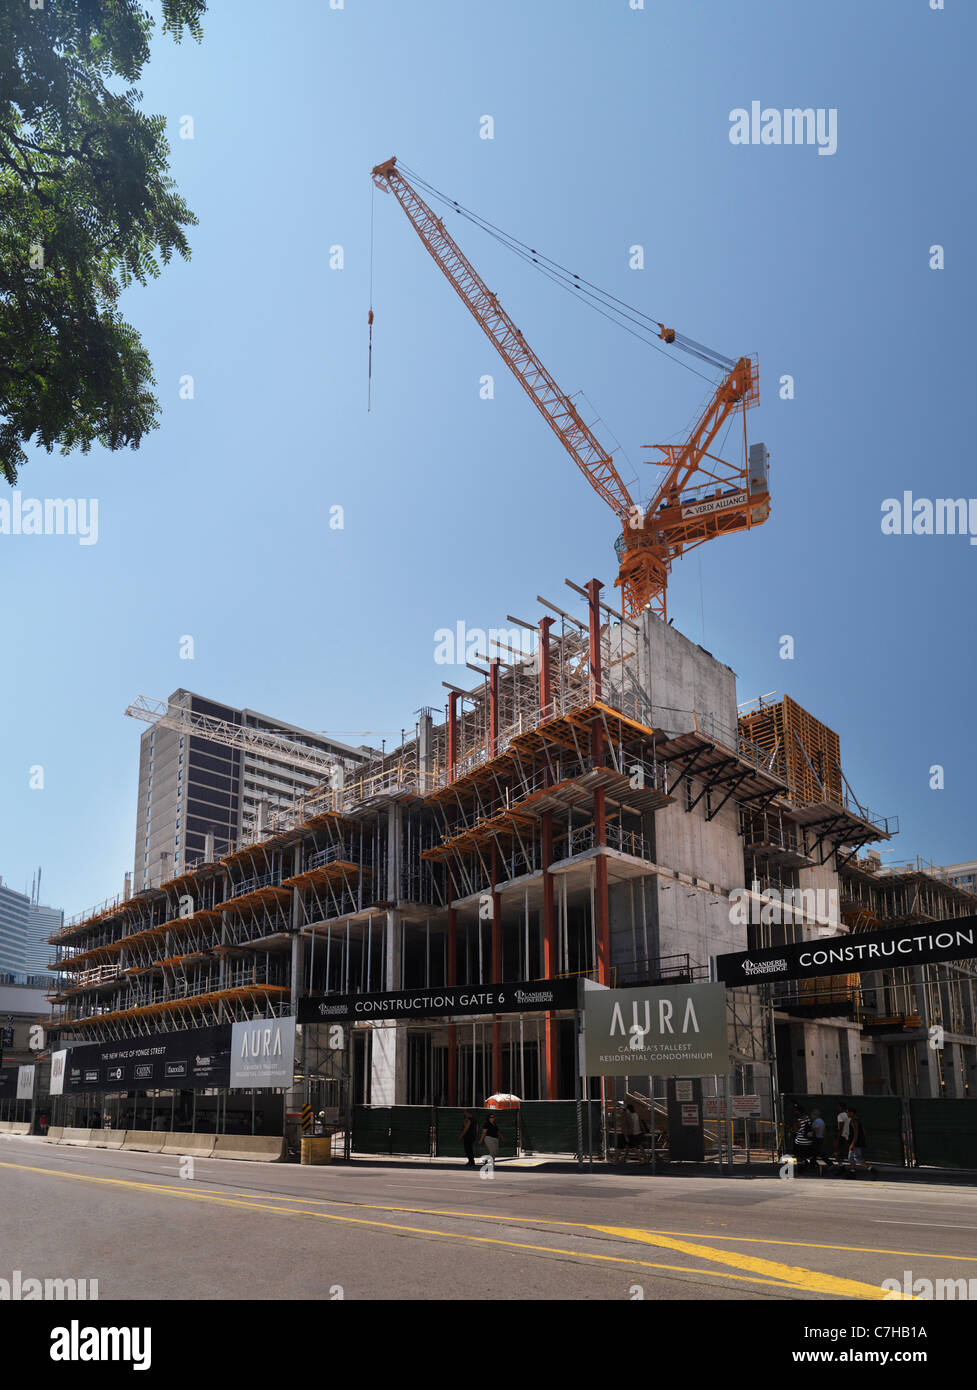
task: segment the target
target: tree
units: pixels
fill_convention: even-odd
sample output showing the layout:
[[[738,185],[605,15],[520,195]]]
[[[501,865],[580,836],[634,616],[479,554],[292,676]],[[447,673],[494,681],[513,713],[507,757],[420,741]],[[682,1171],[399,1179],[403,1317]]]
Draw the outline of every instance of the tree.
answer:
[[[188,259],[190,250],[184,229],[197,223],[169,175],[165,120],[140,111],[141,93],[133,87],[148,59],[155,21],[139,0],[4,0],[0,7],[0,472],[12,484],[26,458],[24,444],[88,452],[95,441],[112,450],[134,447],[159,423],[151,362],[136,330],[120,316],[116,303],[123,287],[157,276],[174,251]],[[179,43],[185,30],[199,42],[206,0],[162,0],[162,29]]]

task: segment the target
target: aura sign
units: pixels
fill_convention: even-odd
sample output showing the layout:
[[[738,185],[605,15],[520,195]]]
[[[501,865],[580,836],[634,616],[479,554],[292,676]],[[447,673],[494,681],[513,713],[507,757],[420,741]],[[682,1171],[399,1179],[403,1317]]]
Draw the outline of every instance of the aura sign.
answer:
[[[294,1078],[295,1017],[288,1017],[236,1023],[232,1025],[230,1068],[230,1088],[276,1088],[292,1086]]]
[[[724,1074],[728,1071],[728,1052],[725,987],[722,983],[587,991],[584,998],[584,1039],[583,1074],[589,1076],[626,1076],[630,1075],[693,1076]]]

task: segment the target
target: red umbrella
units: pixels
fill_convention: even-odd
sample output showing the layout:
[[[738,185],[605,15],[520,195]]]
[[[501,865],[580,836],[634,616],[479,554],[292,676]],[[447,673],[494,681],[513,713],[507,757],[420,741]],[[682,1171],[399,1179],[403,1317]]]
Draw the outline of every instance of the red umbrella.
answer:
[[[521,1102],[520,1097],[507,1093],[495,1093],[484,1102],[487,1109],[506,1110],[516,1110],[520,1108]]]

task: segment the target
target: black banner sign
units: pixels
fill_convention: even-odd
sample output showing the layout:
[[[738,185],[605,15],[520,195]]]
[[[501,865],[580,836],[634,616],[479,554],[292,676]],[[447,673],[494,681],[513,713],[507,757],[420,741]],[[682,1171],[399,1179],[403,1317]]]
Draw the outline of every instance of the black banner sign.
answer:
[[[11,1100],[16,1098],[19,1069],[18,1065],[6,1068],[0,1069],[0,1100]]]
[[[717,980],[730,986],[794,980],[818,976],[867,972],[898,966],[915,966],[958,959],[977,958],[977,916],[972,915],[929,924],[876,932],[827,937],[783,946],[717,956]]]
[[[316,1023],[370,1021],[386,1019],[415,1019],[523,1013],[577,1008],[579,983],[576,978],[529,981],[507,984],[487,984],[447,985],[384,993],[308,996],[299,1001],[298,1019],[299,1023]]]
[[[66,1058],[63,1094],[91,1091],[105,1092],[158,1089],[180,1089],[191,1090],[228,1086],[230,1074],[231,1024],[216,1027],[155,1034],[141,1038],[71,1047]]]

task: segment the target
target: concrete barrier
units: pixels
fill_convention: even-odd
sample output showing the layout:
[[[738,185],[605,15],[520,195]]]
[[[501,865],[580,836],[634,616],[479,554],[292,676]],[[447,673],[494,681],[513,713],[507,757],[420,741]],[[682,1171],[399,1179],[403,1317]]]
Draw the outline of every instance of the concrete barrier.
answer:
[[[162,1131],[128,1130],[125,1135],[121,1148],[127,1151],[135,1151],[157,1153],[162,1152],[165,1136]]]
[[[127,1130],[106,1128],[92,1130],[91,1146],[106,1149],[118,1150],[122,1148],[127,1134]]]
[[[59,1143],[63,1135],[63,1126],[49,1127],[43,1138],[47,1142]]]
[[[89,1128],[64,1127],[60,1144],[72,1146],[90,1146],[91,1138],[93,1131]]]
[[[284,1138],[280,1136],[220,1135],[216,1139],[214,1157],[269,1162],[283,1161],[284,1157]]]
[[[6,1133],[10,1132],[10,1127],[13,1122],[9,1121],[0,1121],[0,1133]]]
[[[13,1134],[26,1135],[30,1132],[30,1121],[23,1121],[21,1122],[9,1122],[9,1132]]]
[[[213,1155],[214,1148],[218,1135],[203,1133],[174,1132],[166,1134],[163,1149],[163,1153],[205,1158]]]

